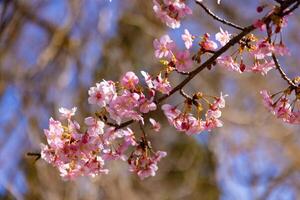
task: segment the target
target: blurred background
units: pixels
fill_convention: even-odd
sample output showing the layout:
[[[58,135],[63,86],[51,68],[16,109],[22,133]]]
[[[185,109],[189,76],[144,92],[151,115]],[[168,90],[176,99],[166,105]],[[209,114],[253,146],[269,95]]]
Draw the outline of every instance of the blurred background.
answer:
[[[87,102],[89,88],[101,79],[118,80],[121,75],[129,70],[136,72],[143,70],[155,73],[161,69],[153,54],[152,41],[167,33],[179,44],[183,46],[180,36],[187,27],[193,35],[201,35],[209,31],[213,37],[220,27],[234,34],[238,32],[214,21],[192,1],[189,2],[194,14],[183,21],[180,29],[170,30],[155,17],[152,8],[152,1],[130,0],[46,0],[0,0],[0,199],[45,199],[49,200],[72,199],[118,199],[167,199],[208,200],[212,199],[233,200],[250,200],[254,199],[289,200],[300,199],[300,126],[288,125],[276,119],[264,107],[258,91],[266,88],[273,94],[287,87],[286,83],[281,79],[277,71],[273,70],[266,77],[256,74],[238,74],[227,72],[217,66],[211,70],[205,70],[192,81],[187,88],[189,92],[201,91],[213,95],[219,95],[221,91],[229,95],[223,117],[224,127],[209,133],[205,133],[192,137],[176,132],[174,128],[169,127],[166,120],[159,111],[152,115],[164,125],[160,133],[150,135],[153,147],[168,152],[168,156],[159,163],[158,174],[154,177],[141,181],[127,170],[126,163],[110,163],[111,173],[93,178],[80,178],[75,181],[65,182],[59,176],[58,171],[42,160],[35,162],[34,158],[25,156],[27,152],[39,152],[40,143],[45,143],[43,129],[48,128],[48,120],[51,116],[58,119],[58,107],[78,107],[77,120],[81,121],[94,110]],[[205,2],[217,14],[243,26],[249,25],[262,15],[256,14],[256,8],[261,1],[245,0],[223,0],[220,6],[214,1]],[[279,59],[290,78],[299,75],[300,17],[298,9],[289,19],[288,25],[283,32],[284,42],[291,48],[291,56]],[[176,95],[166,101],[173,104],[184,101]],[[174,76],[172,84],[178,83],[183,78]]]

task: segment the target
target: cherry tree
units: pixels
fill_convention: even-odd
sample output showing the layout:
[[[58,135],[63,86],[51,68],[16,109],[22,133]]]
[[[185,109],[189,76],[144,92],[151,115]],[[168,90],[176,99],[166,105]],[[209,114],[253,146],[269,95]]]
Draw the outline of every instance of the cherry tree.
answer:
[[[284,41],[282,33],[288,23],[288,19],[300,5],[300,0],[277,0],[271,3],[263,3],[257,7],[257,13],[263,14],[262,18],[257,18],[253,23],[247,26],[238,25],[220,17],[205,6],[205,1],[199,0],[189,2],[176,0],[153,0],[153,14],[164,24],[172,29],[178,28],[184,23],[182,20],[194,14],[190,6],[199,6],[211,19],[220,22],[221,26],[218,33],[207,33],[200,35],[185,29],[181,36],[184,46],[183,50],[169,35],[163,35],[153,41],[153,53],[162,70],[156,75],[146,71],[135,72],[129,71],[122,75],[119,80],[100,80],[87,91],[89,96],[87,102],[92,105],[95,111],[87,116],[82,124],[74,119],[76,112],[81,112],[75,107],[70,109],[64,108],[59,109],[61,116],[60,120],[49,118],[49,128],[43,131],[48,142],[41,145],[41,153],[29,153],[29,155],[38,156],[58,169],[61,177],[65,180],[72,180],[82,176],[95,176],[109,173],[108,163],[117,160],[127,162],[129,171],[135,173],[142,179],[153,176],[157,173],[160,160],[168,155],[163,149],[158,150],[151,142],[147,135],[151,132],[160,138],[160,121],[149,115],[162,110],[171,127],[189,136],[201,134],[224,126],[222,119],[222,110],[226,108],[225,104],[226,98],[231,94],[225,94],[221,91],[216,94],[207,94],[200,90],[193,93],[186,92],[191,80],[204,70],[214,70],[214,68],[222,68],[229,76],[233,73],[241,74],[248,73],[255,73],[259,76],[267,77],[270,70],[278,70],[278,76],[286,82],[286,88],[268,91],[263,88],[256,88],[261,95],[261,102],[266,106],[266,110],[284,123],[294,124],[296,126],[300,124],[300,78],[287,76],[277,57],[290,56],[290,51]],[[167,101],[172,95],[178,95],[182,97],[182,101],[179,105]],[[181,75],[181,81],[177,84],[172,83],[170,77],[174,74]],[[229,32],[226,27],[234,28],[237,32]],[[230,49],[234,53],[227,53]],[[137,124],[138,128],[131,128]],[[216,3],[227,3],[224,1]]]

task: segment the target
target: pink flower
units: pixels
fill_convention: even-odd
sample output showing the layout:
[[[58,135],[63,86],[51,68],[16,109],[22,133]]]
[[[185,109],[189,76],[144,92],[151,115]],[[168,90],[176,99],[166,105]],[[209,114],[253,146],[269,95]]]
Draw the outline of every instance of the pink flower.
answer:
[[[62,138],[64,131],[63,127],[61,123],[62,122],[56,121],[52,118],[50,118],[49,121],[49,129],[45,129],[44,132],[45,136],[46,134],[48,144],[52,147],[55,148],[62,147],[64,144],[64,142]]]
[[[228,43],[230,40],[231,33],[230,35],[227,31],[223,31],[222,27],[221,29],[220,27],[220,32],[218,32],[215,36],[216,40],[219,41],[222,46],[225,46],[227,42]]]
[[[109,113],[111,118],[117,122],[119,125],[123,119],[132,119],[138,121],[142,121],[143,119],[140,113],[135,110],[135,109],[139,107],[139,103],[140,95],[136,93],[132,93],[128,91],[124,91],[122,95],[121,96],[117,96],[115,99],[111,101],[108,108],[107,109]]]
[[[158,58],[171,58],[173,55],[172,50],[174,49],[175,45],[175,44],[170,38],[168,35],[164,35],[158,40],[159,39],[155,39],[153,43],[155,50],[155,57]]]
[[[176,69],[180,72],[189,72],[192,67],[193,63],[192,58],[191,60],[190,54],[188,50],[184,51],[181,51],[177,53],[176,54],[176,60],[175,65]]]
[[[89,91],[88,92],[89,96],[88,100],[90,104],[96,104],[101,107],[103,107],[107,105],[116,95],[116,92],[114,84],[112,81],[107,81],[103,80],[102,82],[98,83],[96,83],[96,87],[91,87]]]
[[[227,95],[228,94],[224,95],[222,93],[221,91],[220,97],[215,98],[215,100],[213,104],[210,106],[215,109],[218,108],[225,108],[225,97],[229,96]]]
[[[52,149],[47,145],[42,144],[40,145],[41,147],[41,158],[45,160],[46,162],[50,163],[54,163],[55,161],[55,151]]]
[[[122,77],[121,82],[122,86],[127,89],[135,89],[135,86],[139,83],[139,79],[138,78],[135,74],[136,73],[129,71],[131,72],[128,72]]]
[[[214,41],[210,40],[209,39],[210,35],[211,34],[207,33],[205,34],[204,34],[203,38],[200,44],[201,48],[207,51],[213,51],[217,49],[218,47],[218,46]]]
[[[160,73],[153,81],[153,88],[158,91],[164,94],[169,94],[169,93],[172,89],[170,84],[168,80],[166,78],[162,78]]]
[[[259,41],[256,45],[254,50],[251,52],[255,57],[257,59],[264,59],[265,57],[269,57],[271,56],[273,51],[274,51],[274,46],[272,45],[268,42],[264,40],[263,41]]]
[[[274,103],[270,95],[266,90],[261,90],[263,91],[260,91],[261,96],[262,94],[263,100],[263,101],[265,105],[269,110],[273,110],[273,105]]]
[[[93,134],[89,134],[90,130],[85,133],[79,133],[79,125],[76,121],[68,120],[68,125],[64,126],[58,121],[56,121],[50,118],[49,123],[49,130],[45,130],[45,134],[47,138],[48,145],[41,145],[41,157],[51,164],[59,170],[62,177],[67,180],[74,179],[80,176],[94,176],[100,173],[107,173],[108,169],[104,169],[104,160],[99,156],[97,152],[100,152],[102,140],[100,139],[100,135]],[[97,121],[90,118],[86,120],[90,126],[89,128],[96,126],[94,121]],[[102,129],[104,124],[97,122],[98,126],[99,124]]]
[[[192,14],[192,10],[183,2],[185,1],[171,0],[162,0],[164,1],[157,0],[153,0],[154,5],[153,9],[157,17],[164,23],[168,26],[172,28],[179,28],[180,26],[180,20],[186,16],[187,15]]]
[[[198,134],[204,131],[205,129],[205,122],[201,120],[195,120],[193,124],[186,132],[187,135],[193,135]]]
[[[60,112],[63,119],[67,119],[70,120],[72,116],[74,116],[77,109],[77,107],[73,107],[71,110],[61,107],[60,109],[59,107],[59,112]]]
[[[160,123],[153,119],[154,118],[149,118],[149,120],[152,126],[152,129],[157,132],[159,132],[161,127]]]
[[[101,121],[95,118],[91,117],[87,117],[86,119],[85,117],[85,123],[88,127],[87,133],[93,136],[102,135],[104,132],[104,126],[105,126],[104,122]]]
[[[181,35],[183,42],[184,40],[185,46],[188,50],[189,49],[190,49],[193,43],[194,38],[189,32],[186,28],[184,31],[184,35],[183,33],[182,36]]]
[[[255,27],[259,29],[261,30],[259,31],[263,31],[267,28],[266,27],[265,23],[261,20],[257,20],[253,23],[254,27]]]
[[[221,127],[223,126],[223,122],[220,120],[216,118],[212,117],[211,118],[207,118],[205,122],[205,128],[207,131],[211,131],[212,129]]]
[[[275,68],[275,65],[273,61],[268,61],[264,60],[266,61],[262,61],[262,63],[256,62],[255,63],[252,67],[252,68],[247,71],[249,71],[261,73],[262,75],[266,75],[268,72],[269,71],[274,68]]]
[[[148,112],[156,110],[157,108],[156,104],[152,101],[149,100],[145,98],[144,97],[141,101],[140,99],[140,105],[139,110],[143,113],[148,113]]]
[[[141,75],[142,74],[149,89],[152,89],[154,86],[152,82],[152,78],[151,77],[147,72],[143,71],[141,71]]]
[[[171,125],[175,127],[178,131],[180,131],[184,132],[189,135],[199,133],[203,130],[202,122],[193,117],[192,115],[187,113],[183,113],[175,107],[172,106],[168,104],[166,104],[162,106],[162,109],[170,124]]]
[[[274,45],[274,52],[275,54],[279,54],[281,56],[290,55],[290,52],[288,48],[282,43]]]
[[[218,46],[214,41],[208,40],[203,43],[202,44],[203,49],[207,50],[208,51],[212,51],[217,49],[218,47]]]
[[[279,94],[273,95],[272,96],[265,90],[263,90],[259,93],[262,95],[264,104],[270,112],[278,118],[283,120],[285,122],[292,124],[300,124],[300,111],[298,110],[292,109],[292,107],[290,101],[287,96],[289,96],[287,94],[283,93],[280,97],[280,98],[276,100],[276,102],[273,101],[273,99],[276,95],[280,95]],[[296,99],[294,103],[296,102],[296,104],[298,100]]]
[[[218,64],[219,64],[226,69],[230,71],[235,71],[240,73],[243,71],[241,71],[239,66],[238,63],[237,63],[233,60],[231,56],[221,56],[217,58],[217,60]]]
[[[158,167],[157,165],[160,160],[167,155],[167,153],[162,151],[158,151],[151,155],[146,154],[145,150],[136,149],[128,160],[128,162],[130,166],[129,170],[135,173],[139,176],[141,180],[150,176],[155,176],[157,169],[158,171]]]

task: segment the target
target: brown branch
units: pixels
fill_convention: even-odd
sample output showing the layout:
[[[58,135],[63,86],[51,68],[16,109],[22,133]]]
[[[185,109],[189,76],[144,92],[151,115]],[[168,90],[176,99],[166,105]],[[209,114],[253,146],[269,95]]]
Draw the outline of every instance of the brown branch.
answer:
[[[195,0],[196,4],[197,4],[204,9],[205,12],[216,20],[224,24],[232,27],[239,30],[244,30],[244,28],[231,22],[224,19],[220,17],[215,14],[209,9],[200,1],[199,0]]]
[[[176,92],[181,89],[190,81],[200,72],[206,68],[212,65],[218,57],[228,50],[230,47],[236,44],[245,36],[251,32],[256,29],[253,25],[249,25],[251,26],[246,27],[241,33],[231,39],[227,44],[217,51],[216,51],[214,55],[212,56],[205,62],[197,68],[194,71],[190,72],[189,76],[185,79],[171,91],[170,92],[169,94],[165,95],[158,99],[157,103],[159,104],[160,103],[170,96]]]
[[[41,153],[28,152],[26,155],[29,156],[36,157],[35,160],[36,161],[40,159],[41,157]]]
[[[252,25],[249,25],[249,26],[245,28],[237,35],[230,40],[227,44],[217,51],[205,62],[193,71],[189,73],[188,77],[187,77],[167,94],[161,97],[157,100],[155,101],[157,105],[158,104],[162,103],[163,101],[178,91],[179,91],[189,82],[199,73],[206,68],[212,65],[218,57],[227,51],[228,49],[236,44],[245,36],[256,29],[258,29]],[[283,4],[280,8],[279,13],[283,13],[283,11],[294,4],[294,3],[300,1],[298,0],[287,0],[284,5]],[[273,13],[267,16],[261,19],[264,23],[269,24],[274,15],[278,15],[278,13]],[[127,126],[134,122],[134,120],[130,120],[128,121],[123,123],[115,127],[118,128],[122,128]]]

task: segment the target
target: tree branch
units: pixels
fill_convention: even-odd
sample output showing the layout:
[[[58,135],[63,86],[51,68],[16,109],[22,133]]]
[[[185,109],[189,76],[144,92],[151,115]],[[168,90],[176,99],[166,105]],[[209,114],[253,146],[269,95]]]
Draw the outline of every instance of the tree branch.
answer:
[[[161,97],[157,100],[155,101],[158,105],[160,104],[166,99],[178,91],[179,91],[189,82],[199,73],[206,68],[212,65],[218,57],[224,53],[231,47],[238,43],[242,38],[256,29],[257,29],[254,25],[250,25],[245,28],[243,28],[242,32],[241,32],[230,40],[227,44],[217,51],[205,62],[197,68],[191,72],[189,74],[185,79],[174,88],[167,94]],[[283,11],[294,4],[294,3],[300,1],[298,0],[287,0],[284,5],[283,4],[280,8],[280,13],[283,13]],[[278,15],[278,13],[273,13],[267,16],[263,18],[262,17],[262,21],[268,24],[274,16],[274,15]],[[128,121],[116,126],[117,129],[126,127],[127,126],[134,122],[134,120],[130,120]],[[195,1],[198,2],[197,0]]]
[[[209,9],[200,1],[199,0],[195,0],[196,4],[197,4],[203,8],[207,14],[211,16],[214,19],[224,24],[232,27],[239,30],[244,30],[244,28],[231,22],[224,19],[220,17],[215,14]]]

